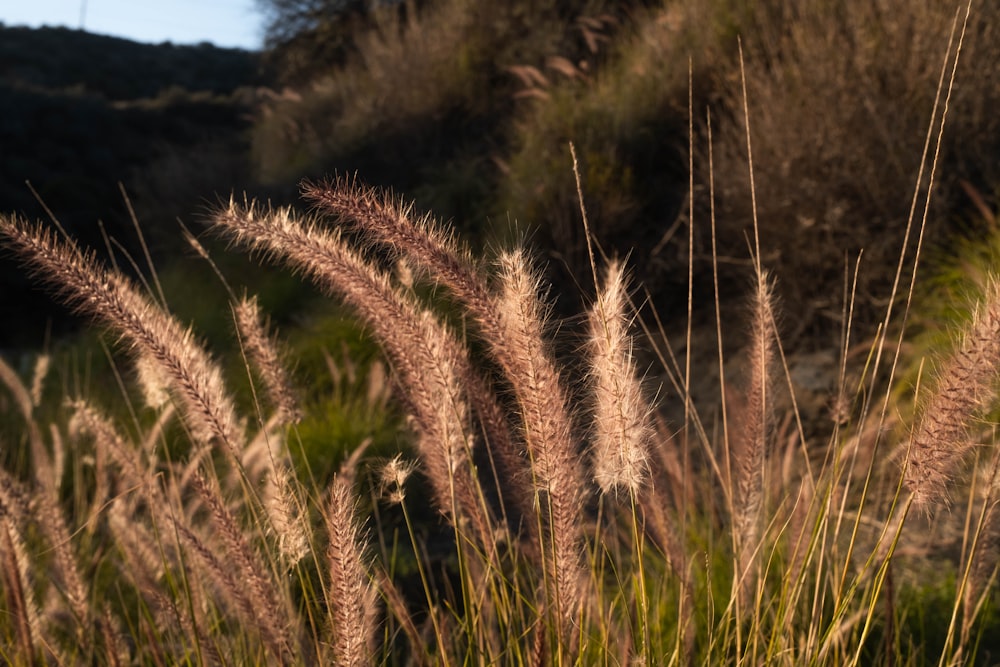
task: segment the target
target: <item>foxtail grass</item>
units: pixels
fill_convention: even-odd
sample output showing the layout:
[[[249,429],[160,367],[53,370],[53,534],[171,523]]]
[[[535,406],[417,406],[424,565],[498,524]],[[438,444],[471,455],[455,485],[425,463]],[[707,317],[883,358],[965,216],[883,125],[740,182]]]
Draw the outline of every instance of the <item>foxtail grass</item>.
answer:
[[[884,427],[893,391],[883,367],[889,329],[906,325],[891,316],[900,295],[893,290],[885,321],[865,348],[846,323],[836,388],[838,411],[826,437],[806,428],[797,406],[795,373],[781,344],[780,284],[770,278],[755,230],[751,260],[753,285],[742,381],[736,381],[722,330],[741,325],[723,320],[719,280],[715,279],[716,352],[694,335],[693,323],[652,320],[631,302],[626,261],[592,261],[596,294],[583,318],[555,322],[541,267],[525,246],[501,249],[492,262],[477,258],[443,225],[389,193],[344,177],[303,185],[311,215],[232,200],[211,215],[210,227],[233,246],[292,268],[351,310],[385,354],[397,408],[409,417],[397,438],[401,451],[369,453],[370,438],[360,438],[354,453],[338,452],[340,473],[314,476],[301,443],[317,400],[299,401],[284,352],[254,297],[231,298],[236,330],[233,353],[212,352],[155,297],[66,238],[16,217],[0,216],[4,245],[68,304],[111,331],[135,368],[118,374],[123,410],[102,406],[84,392],[67,393],[59,409],[44,410],[53,361],[39,361],[27,382],[16,365],[0,362],[7,418],[21,425],[15,455],[0,470],[0,659],[12,664],[516,664],[786,664],[844,665],[974,661],[986,654],[997,559],[996,471],[977,484],[972,450],[996,445],[991,410],[1000,355],[997,281],[922,393],[917,421],[900,435]],[[905,600],[921,597],[918,521],[935,522],[945,499],[967,492],[969,499],[946,628],[914,629]],[[683,331],[684,363],[674,357],[676,331]],[[855,305],[845,288],[845,321]],[[909,260],[905,240],[898,274]],[[226,361],[244,372],[229,378]]]
[[[409,220],[410,209],[354,180],[306,187],[310,198],[369,242],[396,253],[388,257],[359,250],[329,220],[235,202],[217,212],[212,224],[223,237],[297,269],[351,307],[386,352],[401,406],[410,413],[414,463],[397,455],[373,470],[355,455],[332,480],[311,479],[290,461],[297,405],[275,341],[252,297],[235,304],[239,355],[255,390],[251,414],[241,417],[218,364],[160,304],[68,242],[14,218],[3,222],[12,247],[59,286],[66,299],[111,328],[133,353],[137,391],[151,416],[124,426],[82,397],[67,402],[67,427],[41,428],[32,392],[9,365],[0,369],[42,470],[28,484],[7,476],[0,499],[4,605],[12,622],[4,626],[15,655],[74,661],[99,656],[167,663],[189,654],[207,665],[231,654],[247,661],[280,664],[462,663],[588,664],[595,661],[681,663],[732,659],[761,663],[858,664],[866,654],[896,650],[879,644],[871,621],[887,582],[878,539],[866,541],[858,526],[902,516],[859,490],[854,470],[838,463],[870,427],[861,413],[856,428],[825,443],[840,452],[816,469],[799,429],[777,428],[778,324],[773,281],[760,269],[751,303],[745,379],[724,392],[728,428],[708,427],[690,395],[682,397],[691,429],[670,428],[643,383],[636,324],[641,321],[629,300],[625,263],[610,260],[581,330],[586,364],[570,370],[556,356],[543,283],[525,249],[501,251],[492,268],[475,261],[431,219]],[[898,484],[927,508],[960,478],[963,443],[973,442],[995,368],[990,295],[924,403]],[[950,654],[970,656],[991,580],[995,505],[986,503],[954,607],[963,611]],[[50,452],[66,437],[73,448],[90,447],[96,464],[73,514],[59,500]],[[412,492],[414,468],[424,481],[455,556],[443,563],[431,556]],[[472,325],[465,333],[412,283],[383,268],[388,258],[415,267],[414,283],[441,279]],[[122,607],[95,586],[102,568],[126,561],[132,565],[117,589],[139,603]],[[112,541],[97,552],[97,569],[83,567],[79,536]],[[40,583],[28,565],[37,540],[45,544],[47,572]],[[54,585],[66,614],[49,611],[36,591]],[[396,581],[407,557],[414,559],[417,587]],[[378,516],[400,514],[405,529],[392,536]],[[146,649],[118,641],[122,631],[142,633]],[[889,605],[884,622],[898,633],[899,611]],[[184,451],[166,445],[179,434],[194,446]],[[652,349],[668,333],[647,331]],[[368,502],[360,491],[367,479],[375,492]],[[377,519],[362,530],[366,507]],[[73,470],[86,463],[71,453]],[[75,636],[72,649],[57,638]]]

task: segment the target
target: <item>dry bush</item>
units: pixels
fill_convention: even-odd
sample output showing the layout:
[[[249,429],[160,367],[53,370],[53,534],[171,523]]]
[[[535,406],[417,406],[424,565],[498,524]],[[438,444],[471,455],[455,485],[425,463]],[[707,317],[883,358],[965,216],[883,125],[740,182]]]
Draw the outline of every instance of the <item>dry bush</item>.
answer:
[[[677,235],[687,237],[679,223],[686,219],[688,110],[690,57],[696,89],[693,93],[698,114],[711,95],[704,83],[725,58],[722,15],[714,3],[678,2],[638,11],[630,17],[606,51],[603,65],[573,78],[543,68],[547,84],[521,102],[510,131],[496,208],[496,217],[510,215],[532,230],[534,243],[553,260],[548,270],[558,286],[568,286],[589,270],[586,240],[579,219],[579,205],[567,145],[572,140],[580,159],[580,177],[594,236],[608,254],[628,254],[634,248],[646,249],[632,257],[638,281],[659,293],[677,285],[688,257],[669,241]],[[572,296],[576,288],[562,290]]]
[[[396,4],[373,13],[370,27],[356,32],[353,52],[342,64],[322,70],[307,80],[277,94],[262,104],[254,130],[253,161],[265,182],[289,185],[300,179],[338,171],[364,173],[370,181],[409,193],[440,216],[461,221],[471,230],[482,231],[484,218],[494,212],[495,186],[501,176],[494,158],[502,151],[519,87],[512,70],[545,68],[547,62],[560,61],[575,69],[583,60],[596,62],[605,49],[605,41],[636,0],[618,4],[604,0],[537,0],[496,3],[443,0],[427,3]],[[588,44],[600,50],[595,57]]]
[[[742,34],[761,244],[775,252],[768,260],[786,287],[785,299],[803,312],[803,322],[822,329],[840,318],[836,285],[842,285],[846,265],[864,251],[858,294],[868,320],[893,278],[908,221],[921,218],[930,174],[920,169],[930,128],[937,131],[944,105],[934,103],[940,79],[951,74],[954,58],[946,58],[950,38],[956,45],[966,8],[938,2],[828,2],[787,3],[755,3]],[[998,6],[988,3],[974,8],[965,34],[935,178],[935,190],[925,236],[928,241],[944,237],[956,211],[971,204],[957,187],[963,178],[988,191],[998,180],[995,157],[1000,146],[1000,121],[993,111],[1000,102],[1000,43],[996,38]],[[750,228],[750,191],[741,81],[735,75],[723,82],[726,119],[716,123],[715,162],[722,254],[737,257],[745,255],[742,232]],[[808,273],[809,281],[795,279]]]

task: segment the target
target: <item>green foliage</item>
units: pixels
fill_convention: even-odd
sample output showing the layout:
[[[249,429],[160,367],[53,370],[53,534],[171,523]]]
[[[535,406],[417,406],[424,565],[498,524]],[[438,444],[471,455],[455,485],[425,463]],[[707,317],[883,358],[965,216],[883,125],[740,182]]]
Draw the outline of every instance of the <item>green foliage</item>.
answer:
[[[303,393],[304,412],[306,416],[296,429],[296,454],[302,457],[299,462],[303,473],[307,471],[322,487],[352,451],[361,446],[366,447],[369,454],[378,457],[389,457],[398,450],[403,423],[390,399],[392,382],[385,368],[377,358],[377,347],[346,313],[332,313],[297,327],[289,338],[288,345],[297,362],[294,374]]]

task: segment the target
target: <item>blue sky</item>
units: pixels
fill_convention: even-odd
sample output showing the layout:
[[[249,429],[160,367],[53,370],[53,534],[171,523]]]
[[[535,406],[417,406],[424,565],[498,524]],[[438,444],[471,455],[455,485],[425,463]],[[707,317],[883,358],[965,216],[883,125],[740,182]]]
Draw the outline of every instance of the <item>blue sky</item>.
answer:
[[[138,41],[156,43],[168,41],[178,44],[188,44],[208,41],[220,46],[259,49],[262,39],[262,16],[252,0],[0,0],[0,21],[9,26],[13,25],[82,27],[91,32],[124,37]]]

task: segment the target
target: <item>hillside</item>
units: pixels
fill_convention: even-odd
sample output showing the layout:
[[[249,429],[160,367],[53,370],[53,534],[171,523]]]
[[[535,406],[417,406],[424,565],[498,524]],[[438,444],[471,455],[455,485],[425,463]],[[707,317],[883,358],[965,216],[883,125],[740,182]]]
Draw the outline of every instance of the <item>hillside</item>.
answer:
[[[790,327],[794,338],[830,337],[841,330],[845,267],[864,254],[857,281],[857,318],[874,321],[891,284],[915,189],[926,194],[928,173],[919,171],[928,127],[940,123],[935,98],[952,19],[941,7],[921,4],[892,15],[856,1],[843,11],[817,1],[799,7],[728,0],[548,0],[474,5],[456,0],[391,5],[337,29],[352,47],[324,57],[328,36],[323,31],[260,55],[203,46],[149,46],[67,30],[2,28],[0,52],[0,210],[46,217],[23,181],[30,180],[66,227],[89,247],[104,247],[97,221],[121,239],[133,238],[117,183],[127,186],[145,230],[164,252],[177,247],[176,217],[190,222],[220,193],[266,190],[273,202],[296,203],[299,181],[352,173],[452,222],[475,247],[494,248],[527,236],[545,264],[563,315],[579,311],[591,272],[568,148],[575,143],[592,232],[605,252],[628,258],[635,278],[661,313],[686,309],[689,258],[693,259],[696,303],[711,303],[714,288],[709,214],[715,207],[722,296],[744,294],[749,266],[747,239],[752,227],[751,200],[757,204],[761,245],[789,309],[802,315]],[[953,91],[928,216],[926,241],[945,245],[952,231],[976,225],[999,183],[998,44],[988,36],[997,11],[988,6],[972,16]],[[750,197],[743,109],[751,120],[756,192]],[[738,44],[742,44],[746,82],[741,85]],[[261,76],[262,60],[278,78]]]
[[[0,183],[0,209],[35,219],[48,217],[26,183],[30,183],[66,229],[88,247],[104,247],[100,226],[130,248],[135,237],[118,184],[122,184],[135,201],[146,232],[159,244],[177,236],[175,225],[161,235],[162,227],[199,209],[215,191],[226,193],[247,183],[247,133],[255,86],[259,83],[258,54],[210,46],[149,45],[62,28],[0,27]],[[32,294],[10,264],[4,263],[0,277],[4,284],[3,309],[35,314],[37,302],[48,303]],[[51,313],[43,312],[23,323],[23,330],[38,332]],[[0,334],[0,345],[17,340],[19,333],[8,330]]]
[[[392,9],[355,37],[356,48],[343,62],[314,67],[310,79],[265,102],[254,128],[254,159],[261,176],[288,186],[337,171],[388,187],[458,226],[465,237],[494,248],[517,236],[530,238],[553,280],[563,314],[578,312],[581,292],[592,282],[568,144],[575,143],[592,233],[608,255],[628,256],[636,283],[644,285],[661,314],[686,310],[689,257],[694,259],[695,303],[713,301],[712,244],[717,241],[723,297],[745,293],[751,263],[746,239],[754,236],[751,202],[756,204],[761,249],[790,311],[801,314],[790,326],[794,339],[835,338],[843,328],[844,269],[861,256],[855,317],[870,323],[879,317],[892,283],[916,187],[922,211],[929,172],[920,168],[929,127],[938,128],[943,106],[936,98],[953,22],[953,10],[939,3],[905,3],[895,12],[863,2],[748,3],[737,0],[546,0],[484,4],[438,0],[402,17]],[[988,208],[1000,182],[1000,117],[994,112],[1000,97],[1000,43],[992,37],[999,10],[988,4],[972,13],[949,104],[924,240],[936,246],[982,217],[967,192],[978,192]],[[749,114],[756,192],[750,192],[745,111]],[[713,209],[719,232],[714,239],[708,225]],[[298,54],[305,63],[319,50],[315,46]]]

